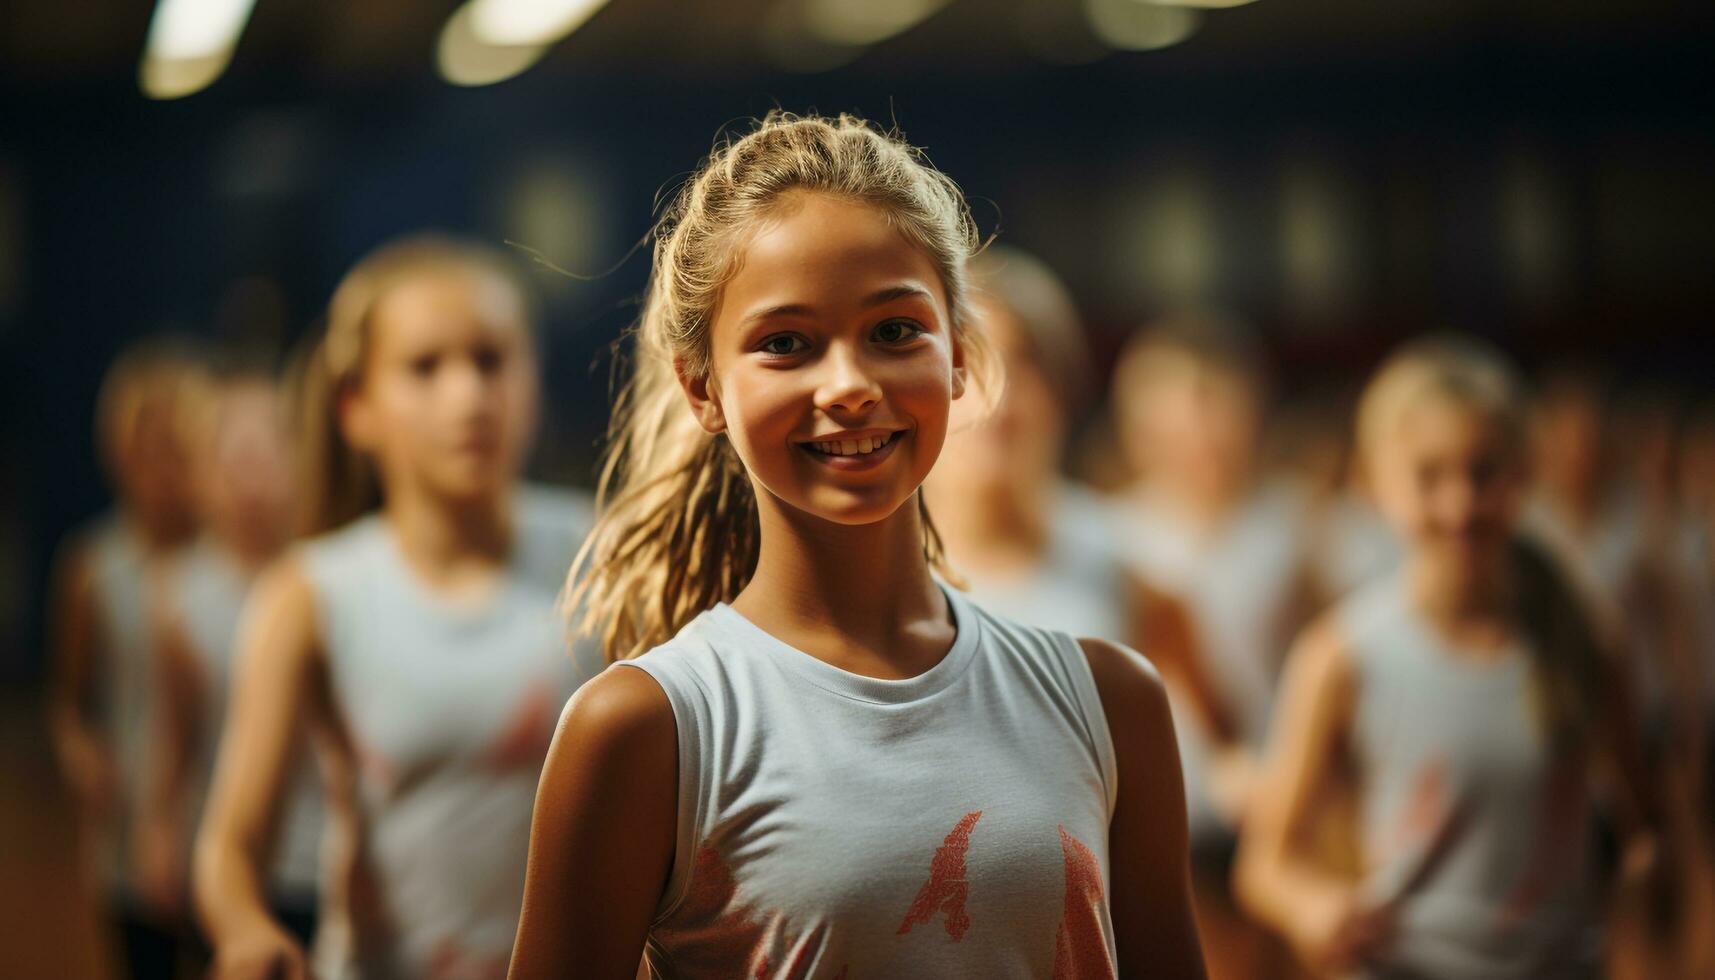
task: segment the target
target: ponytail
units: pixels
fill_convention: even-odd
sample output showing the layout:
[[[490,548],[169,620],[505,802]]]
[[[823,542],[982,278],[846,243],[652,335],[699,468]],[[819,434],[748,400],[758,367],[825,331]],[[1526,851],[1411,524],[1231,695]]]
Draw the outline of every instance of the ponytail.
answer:
[[[288,369],[289,406],[297,443],[294,455],[298,490],[297,532],[304,537],[332,531],[381,505],[380,483],[369,460],[348,445],[340,431],[339,404],[346,385],[328,362],[325,332],[300,348]]]
[[[1561,746],[1587,746],[1595,729],[1606,721],[1602,717],[1602,682],[1604,654],[1597,630],[1586,603],[1561,566],[1539,542],[1522,537],[1515,540],[1513,548],[1517,610],[1532,658],[1537,715],[1550,740]]]

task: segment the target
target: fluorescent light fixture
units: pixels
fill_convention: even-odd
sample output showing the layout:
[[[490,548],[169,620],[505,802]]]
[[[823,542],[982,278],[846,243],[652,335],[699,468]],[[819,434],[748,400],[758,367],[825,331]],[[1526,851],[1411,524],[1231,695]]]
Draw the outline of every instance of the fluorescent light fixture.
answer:
[[[1141,0],[1152,5],[1164,6],[1209,9],[1223,9],[1242,6],[1256,2],[1256,0]]]
[[[151,20],[139,75],[140,86],[150,98],[169,99],[189,95],[209,85],[224,72],[255,4],[255,0],[159,0]]]
[[[905,32],[928,18],[945,6],[948,0],[803,0],[804,25],[809,33],[821,41],[837,45],[860,46],[874,44]]]
[[[477,86],[495,83],[516,76],[534,65],[548,51],[549,43],[513,45],[499,45],[488,42],[476,34],[473,23],[475,2],[463,5],[452,14],[443,28],[437,43],[437,67],[442,77],[452,84],[463,86]]]
[[[1158,50],[1180,43],[1194,34],[1201,24],[1203,15],[1199,11],[1175,6],[1161,6],[1141,0],[1085,0],[1085,10],[1092,30],[1101,41],[1116,49],[1137,51]]]
[[[147,56],[168,60],[187,60],[204,58],[232,49],[250,16],[255,0],[159,0],[152,19],[146,44]]]
[[[470,10],[470,29],[475,38],[490,45],[501,46],[523,46],[537,44],[550,44],[572,33],[605,5],[609,0],[472,0],[466,5]]]

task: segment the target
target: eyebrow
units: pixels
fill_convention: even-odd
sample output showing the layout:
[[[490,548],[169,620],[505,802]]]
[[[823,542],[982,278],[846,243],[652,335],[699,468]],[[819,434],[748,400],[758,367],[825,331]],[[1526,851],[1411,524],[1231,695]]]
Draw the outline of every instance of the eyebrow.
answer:
[[[901,283],[875,291],[861,300],[860,305],[866,309],[886,304],[901,299],[915,297],[933,301],[933,293],[916,283]],[[814,316],[814,308],[807,304],[783,304],[757,310],[745,316],[743,323],[752,324],[782,316]]]

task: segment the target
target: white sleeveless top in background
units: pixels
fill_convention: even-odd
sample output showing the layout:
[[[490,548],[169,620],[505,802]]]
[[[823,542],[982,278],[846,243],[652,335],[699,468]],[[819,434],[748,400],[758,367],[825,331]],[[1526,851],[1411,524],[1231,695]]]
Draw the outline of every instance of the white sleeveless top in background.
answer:
[[[591,523],[591,507],[580,497],[539,489],[520,489],[515,498],[511,569],[477,608],[458,608],[438,597],[414,575],[384,517],[374,513],[300,547],[302,566],[313,588],[336,709],[352,740],[358,768],[359,856],[349,880],[332,868],[315,955],[321,976],[424,979],[505,977],[520,913],[534,799],[543,760],[563,705],[583,680],[597,672],[595,648],[583,643],[573,649],[555,604],[576,549]]]
[[[702,614],[669,642],[617,667],[643,669],[661,684],[673,708],[679,740],[678,836],[671,876],[650,932],[646,958],[656,977],[882,980],[897,978],[1102,978],[1115,976],[1107,835],[1117,782],[1112,744],[1095,684],[1081,648],[1069,636],[1013,624],[946,590],[957,625],[957,638],[941,662],[914,678],[887,681],[843,671],[779,641],[724,604]]]
[[[91,565],[100,642],[97,661],[89,666],[97,674],[98,720],[118,771],[117,819],[94,844],[96,861],[110,888],[130,892],[133,875],[128,847],[154,767],[152,747],[154,739],[155,673],[152,621],[156,580],[168,558],[149,559],[135,528],[120,513],[101,518],[87,534],[87,558]]]
[[[1128,594],[1126,572],[1116,516],[1107,502],[1080,488],[1065,486],[1057,489],[1048,530],[1048,548],[1040,563],[1020,575],[990,576],[955,562],[955,569],[968,580],[970,598],[983,607],[1000,611],[1017,622],[1080,636],[1097,637],[1119,643],[1131,643],[1132,597]]]
[[[1187,608],[1211,682],[1232,713],[1241,743],[1260,753],[1266,739],[1280,663],[1291,640],[1287,618],[1298,582],[1309,566],[1309,510],[1306,496],[1295,487],[1279,481],[1260,487],[1221,527],[1203,534],[1162,507],[1133,503],[1121,506],[1123,538],[1132,567],[1146,582],[1178,598]],[[1180,693],[1171,690],[1193,837],[1231,834],[1230,828],[1209,797],[1207,770],[1213,743]]]
[[[1600,963],[1600,912],[1594,879],[1592,809],[1586,766],[1575,752],[1555,751],[1534,714],[1531,657],[1523,645],[1483,659],[1454,650],[1410,604],[1403,574],[1356,593],[1337,610],[1356,678],[1351,744],[1359,775],[1366,892],[1374,902],[1401,899],[1397,934],[1371,975],[1482,980],[1595,977]]]
[[[167,578],[168,615],[175,617],[202,672],[204,682],[198,743],[192,766],[192,789],[187,817],[193,825],[199,820],[213,771],[219,740],[225,725],[240,618],[255,577],[237,564],[218,543],[205,538],[184,551],[173,564]],[[306,738],[292,776],[287,804],[279,823],[275,865],[271,885],[280,898],[304,899],[314,895],[319,879],[322,806],[311,748]]]

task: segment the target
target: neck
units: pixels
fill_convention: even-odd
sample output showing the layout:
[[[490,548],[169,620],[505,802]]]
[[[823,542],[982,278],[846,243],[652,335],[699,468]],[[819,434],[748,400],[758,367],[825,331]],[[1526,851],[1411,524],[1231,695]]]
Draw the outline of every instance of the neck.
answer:
[[[1446,623],[1510,618],[1514,600],[1513,576],[1509,564],[1502,560],[1488,562],[1478,567],[1454,568],[1451,563],[1418,555],[1409,561],[1407,573],[1411,595],[1420,608],[1433,619]]]
[[[144,551],[151,554],[159,554],[171,551],[185,544],[194,536],[195,528],[189,521],[147,520],[141,515],[133,512],[127,516],[127,521]]]
[[[754,622],[792,634],[832,633],[874,651],[885,651],[916,622],[946,620],[945,602],[923,556],[923,527],[916,498],[909,499],[888,518],[871,525],[842,525],[814,517],[771,498],[760,501],[760,549],[756,573],[731,606]]]
[[[255,574],[281,553],[285,542],[284,538],[258,535],[234,534],[219,535],[219,543],[239,566],[247,573]]]
[[[396,490],[390,487],[384,513],[409,560],[434,579],[466,569],[491,567],[505,561],[511,547],[511,522],[510,493],[466,500],[447,499],[408,485]]]

